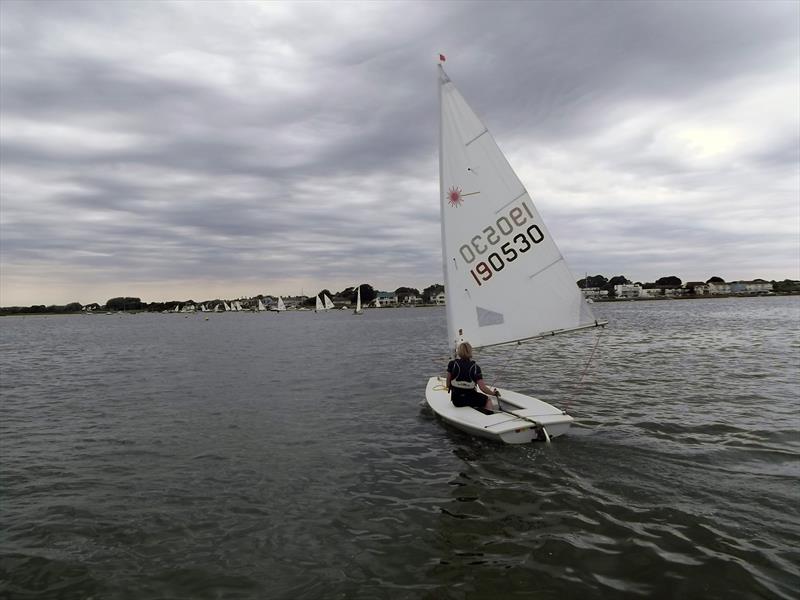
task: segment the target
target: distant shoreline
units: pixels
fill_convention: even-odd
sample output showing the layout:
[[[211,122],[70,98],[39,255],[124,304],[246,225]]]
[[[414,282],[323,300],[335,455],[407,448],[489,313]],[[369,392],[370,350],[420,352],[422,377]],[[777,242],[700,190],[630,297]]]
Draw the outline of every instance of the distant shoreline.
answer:
[[[792,296],[800,296],[800,291],[766,294],[723,294],[663,297],[613,298],[602,298],[592,299],[592,303],[613,303],[680,300],[705,300],[735,298],[739,299],[752,298],[766,298]],[[83,311],[67,312],[46,312],[30,313],[16,312],[6,313],[0,312],[0,317],[30,317],[69,316],[99,316],[130,315],[142,313],[163,314],[175,314],[187,316],[193,314],[201,315],[218,314],[226,314],[222,312],[214,313],[213,311],[205,312],[200,311],[184,313],[177,313],[136,309],[125,311],[113,311],[99,310],[88,313]],[[411,308],[433,308],[446,306],[443,304],[419,304],[415,305],[408,305],[386,306],[378,308],[372,307],[367,307],[362,310],[377,310]],[[285,312],[293,313],[298,312],[307,312],[314,313],[314,310],[300,311],[291,309]],[[248,313],[257,311],[246,310],[241,312]],[[329,312],[335,312],[342,309],[338,308]]]
[[[773,297],[800,295],[800,291],[792,291],[790,292],[757,293],[725,294],[712,294],[698,295],[676,296],[648,296],[632,298],[595,298],[591,300],[595,303],[644,301],[657,301],[707,299],[738,298]]]

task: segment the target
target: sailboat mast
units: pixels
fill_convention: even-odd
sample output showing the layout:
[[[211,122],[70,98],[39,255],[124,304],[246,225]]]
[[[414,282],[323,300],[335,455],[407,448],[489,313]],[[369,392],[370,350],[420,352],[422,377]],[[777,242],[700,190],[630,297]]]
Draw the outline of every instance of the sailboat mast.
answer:
[[[449,79],[439,62],[437,72],[437,84],[440,114],[439,123],[439,169],[440,191],[439,197],[442,251],[442,263],[445,291],[445,303],[448,338],[448,347],[455,349],[456,338],[451,339],[454,326],[454,311],[452,303],[447,299],[448,295],[452,295],[454,291],[448,276],[447,259],[447,248],[445,232],[444,201],[445,194],[443,172],[443,125],[444,115],[442,99],[442,87]]]

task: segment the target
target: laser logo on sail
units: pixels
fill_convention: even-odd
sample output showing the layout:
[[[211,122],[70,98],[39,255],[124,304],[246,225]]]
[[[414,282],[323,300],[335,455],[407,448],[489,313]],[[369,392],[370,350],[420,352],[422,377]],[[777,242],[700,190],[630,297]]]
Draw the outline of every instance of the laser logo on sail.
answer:
[[[463,202],[462,192],[461,187],[453,186],[449,188],[447,195],[447,200],[450,206],[457,207]]]

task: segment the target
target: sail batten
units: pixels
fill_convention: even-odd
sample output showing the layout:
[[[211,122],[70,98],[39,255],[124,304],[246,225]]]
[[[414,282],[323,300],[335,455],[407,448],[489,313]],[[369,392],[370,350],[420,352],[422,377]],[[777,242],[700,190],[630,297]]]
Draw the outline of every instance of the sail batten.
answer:
[[[528,276],[529,279],[533,279],[546,270],[560,262],[564,260],[563,256],[561,256],[555,260],[551,263],[545,266],[538,271]]]
[[[447,300],[448,337],[450,346],[463,339],[477,347],[494,346],[596,326],[596,322],[563,257],[534,204],[529,193],[510,165],[487,127],[467,103],[440,65],[439,71],[440,125],[440,204],[442,223],[443,262]]]
[[[529,194],[528,193],[527,190],[523,190],[520,194],[499,208],[495,211],[495,214],[499,214],[503,210],[512,204],[516,201],[525,196]]]
[[[485,134],[488,133],[488,129],[484,129],[482,132],[466,143],[465,146],[466,147],[470,145],[475,141]]]

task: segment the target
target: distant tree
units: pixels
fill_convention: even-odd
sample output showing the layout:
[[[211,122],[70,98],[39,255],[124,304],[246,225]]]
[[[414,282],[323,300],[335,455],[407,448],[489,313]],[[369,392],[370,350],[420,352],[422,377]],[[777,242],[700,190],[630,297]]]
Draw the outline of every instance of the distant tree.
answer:
[[[64,308],[64,312],[80,312],[83,308],[81,304],[77,302],[67,304]]]
[[[442,284],[432,284],[422,290],[422,295],[424,303],[431,303],[433,298],[440,293],[444,292],[445,288]]]
[[[682,283],[681,279],[676,276],[665,276],[667,277],[662,277],[656,280],[656,286],[663,287],[680,287]]]
[[[617,285],[623,285],[632,283],[625,276],[619,275],[611,278],[602,288],[608,292],[609,297],[615,297],[615,292],[614,287]]]
[[[773,281],[773,291],[780,293],[796,293],[800,292],[800,281],[785,279],[784,281],[778,282]]]
[[[132,297],[119,297],[110,299],[106,303],[106,310],[137,310],[141,308],[142,304],[140,298]]]
[[[362,305],[365,305],[373,301],[376,296],[376,293],[373,287],[369,284],[362,284],[357,287],[360,288]],[[356,289],[352,289],[352,303],[356,303]]]
[[[620,275],[612,277],[606,284],[612,286],[616,285],[620,285],[631,284],[631,281],[624,276]]]
[[[608,283],[608,279],[601,275],[595,275],[586,277],[577,281],[577,285],[581,288],[601,288]]]
[[[419,296],[419,290],[415,288],[405,287],[400,287],[395,290],[395,294],[397,297],[399,302],[401,302],[407,297],[412,295]]]
[[[721,278],[717,276],[713,276],[706,281],[706,283],[725,283],[724,279]]]

